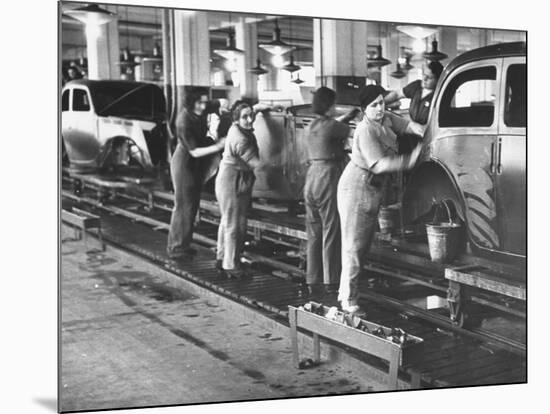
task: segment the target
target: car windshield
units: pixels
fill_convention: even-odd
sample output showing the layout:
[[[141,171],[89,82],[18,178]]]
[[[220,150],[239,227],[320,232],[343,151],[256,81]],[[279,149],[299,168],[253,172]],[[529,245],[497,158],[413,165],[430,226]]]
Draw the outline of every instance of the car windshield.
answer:
[[[99,115],[106,116],[113,116],[130,118],[147,119],[156,118],[165,114],[164,98],[160,89],[152,85],[120,82],[122,83],[96,84],[91,90],[96,111]]]

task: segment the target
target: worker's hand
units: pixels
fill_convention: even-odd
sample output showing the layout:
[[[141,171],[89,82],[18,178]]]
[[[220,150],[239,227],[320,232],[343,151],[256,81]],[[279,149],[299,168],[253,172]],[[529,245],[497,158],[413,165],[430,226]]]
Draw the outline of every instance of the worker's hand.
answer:
[[[420,143],[416,145],[416,146],[411,153],[409,162],[407,168],[408,170],[413,169],[417,162],[422,149],[422,144]]]
[[[425,127],[425,126],[415,122],[410,122],[409,127],[411,132],[422,137],[424,135]]]

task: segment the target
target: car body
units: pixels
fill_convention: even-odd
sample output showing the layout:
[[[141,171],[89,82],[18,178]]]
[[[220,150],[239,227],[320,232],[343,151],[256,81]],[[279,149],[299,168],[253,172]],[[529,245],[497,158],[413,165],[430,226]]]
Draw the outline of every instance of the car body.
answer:
[[[423,151],[406,187],[403,199],[403,212],[406,224],[419,224],[430,220],[434,205],[444,200],[451,201],[459,218],[466,226],[470,249],[479,255],[524,264],[526,253],[526,42],[516,42],[488,46],[467,52],[457,57],[447,65],[437,84],[423,141]]]
[[[63,147],[72,169],[79,171],[92,171],[123,167],[133,167],[150,172],[155,166],[167,163],[166,105],[162,90],[157,86],[150,83],[107,80],[73,80],[64,85],[61,95],[61,131]]]

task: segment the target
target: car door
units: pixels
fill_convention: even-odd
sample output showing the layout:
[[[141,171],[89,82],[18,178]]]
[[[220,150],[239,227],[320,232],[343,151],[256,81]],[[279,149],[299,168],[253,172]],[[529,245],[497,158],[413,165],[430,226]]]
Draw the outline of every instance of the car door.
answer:
[[[88,90],[84,88],[76,87],[71,88],[70,110],[62,113],[62,131],[68,155],[72,165],[78,167],[95,167],[97,157],[99,153],[100,147],[97,137],[97,118],[95,114]]]
[[[493,169],[496,140],[498,128],[499,90],[502,66],[502,58],[490,58],[464,64],[446,78],[437,97],[436,106],[438,112],[432,121],[433,129],[432,158],[442,165],[452,177],[462,194],[465,207],[465,216],[471,241],[480,249],[500,250],[500,241],[497,218],[495,186]]]
[[[501,249],[507,252],[520,255],[526,255],[526,98],[527,92],[526,57],[509,57],[504,59],[503,68],[503,81],[501,85],[502,104],[498,127],[498,138],[495,157],[496,161],[495,167],[497,211],[499,230],[501,237]]]

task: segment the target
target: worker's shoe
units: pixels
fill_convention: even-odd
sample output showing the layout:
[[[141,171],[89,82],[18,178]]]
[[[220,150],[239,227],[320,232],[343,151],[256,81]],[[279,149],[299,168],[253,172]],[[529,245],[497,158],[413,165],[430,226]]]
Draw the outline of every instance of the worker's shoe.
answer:
[[[328,295],[330,295],[338,293],[338,284],[325,284],[324,287],[324,293]]]
[[[238,268],[236,269],[223,269],[223,271],[228,278],[230,278],[242,280],[249,279],[250,277],[249,273],[246,272],[242,269]]]
[[[323,296],[324,290],[322,285],[318,284],[309,284],[307,285],[308,289],[308,297],[310,300],[317,301],[321,301]]]
[[[366,315],[365,311],[360,308],[359,305],[350,302],[346,300],[342,300],[344,301],[341,301],[341,307],[342,311],[350,313],[358,316],[362,316]]]

